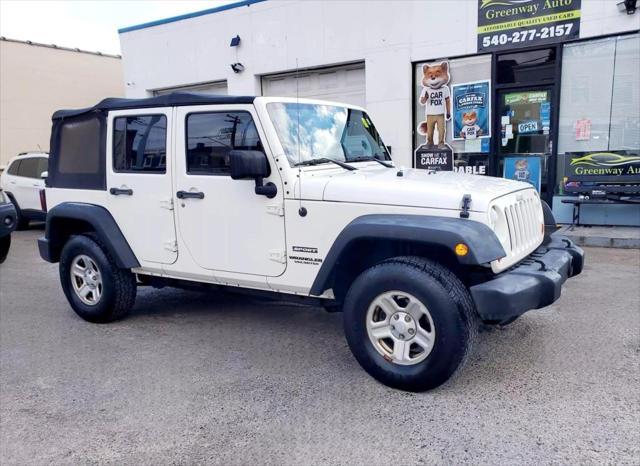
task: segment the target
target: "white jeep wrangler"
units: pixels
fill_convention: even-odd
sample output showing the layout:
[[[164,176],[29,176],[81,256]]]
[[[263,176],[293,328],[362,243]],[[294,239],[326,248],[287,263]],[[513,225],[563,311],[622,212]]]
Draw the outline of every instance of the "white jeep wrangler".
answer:
[[[207,286],[251,290],[260,294],[304,299],[332,310],[343,309],[346,340],[359,363],[369,374],[387,385],[413,391],[427,390],[446,382],[466,358],[480,322],[506,325],[528,310],[547,306],[558,299],[564,280],[581,272],[584,252],[565,238],[545,233],[545,224],[555,224],[549,210],[529,184],[495,178],[396,168],[367,113],[362,108],[319,101],[276,98],[173,94],[144,100],[107,99],[88,109],[59,111],[54,114],[46,193],[49,208],[45,236],[38,241],[42,258],[59,264],[61,283],[70,305],[83,318],[92,322],[108,322],[122,317],[134,304],[137,286]]]

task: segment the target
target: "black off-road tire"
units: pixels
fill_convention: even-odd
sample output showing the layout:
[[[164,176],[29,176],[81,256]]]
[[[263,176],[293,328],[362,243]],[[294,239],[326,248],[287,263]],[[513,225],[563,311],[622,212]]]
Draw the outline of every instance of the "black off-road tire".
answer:
[[[0,238],[0,264],[4,262],[7,258],[11,243],[11,236],[10,234],[8,235],[4,235],[6,236]]]
[[[479,323],[475,307],[468,290],[456,275],[444,266],[424,258],[409,256],[389,259],[364,271],[351,285],[344,302],[344,325],[346,338],[352,352],[362,367],[373,377],[384,384],[399,389],[416,392],[430,390],[449,380],[459,368],[463,366],[477,337]],[[366,327],[366,317],[369,306],[378,295],[393,290],[411,294],[425,305],[431,315],[435,330],[435,340],[432,350],[425,359],[412,365],[399,365],[383,357],[375,348],[368,335]]]
[[[76,313],[85,320],[95,323],[108,323],[122,318],[134,305],[137,289],[135,276],[130,270],[118,268],[115,261],[106,249],[94,235],[79,235],[71,238],[65,245],[61,253],[59,267],[61,284],[68,301]],[[88,305],[81,301],[74,289],[71,280],[70,270],[72,262],[77,255],[85,255],[91,258],[99,268],[102,279],[102,294],[99,301],[93,305]]]
[[[20,209],[16,206],[16,230],[19,231],[23,231],[28,229],[30,224],[30,220],[23,215]]]

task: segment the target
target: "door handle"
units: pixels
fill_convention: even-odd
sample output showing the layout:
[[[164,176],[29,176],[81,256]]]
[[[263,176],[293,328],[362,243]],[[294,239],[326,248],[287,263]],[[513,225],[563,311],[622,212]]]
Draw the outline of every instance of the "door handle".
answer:
[[[133,194],[133,190],[132,189],[118,188],[113,187],[108,191],[113,195],[127,195],[131,196]]]
[[[196,199],[203,199],[206,195],[202,192],[181,191],[183,190],[176,192],[177,199],[182,199],[192,198]]]

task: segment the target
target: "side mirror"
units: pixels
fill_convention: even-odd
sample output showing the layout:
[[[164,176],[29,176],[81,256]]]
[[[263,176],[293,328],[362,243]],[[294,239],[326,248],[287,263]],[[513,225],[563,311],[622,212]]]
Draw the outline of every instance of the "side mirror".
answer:
[[[42,179],[46,179],[48,176],[48,171],[44,171],[40,174],[40,178]]]
[[[275,184],[271,182],[263,184],[263,178],[270,176],[270,169],[266,154],[260,151],[242,150],[232,150],[229,154],[230,162],[230,170],[231,178],[235,180],[248,179],[255,179],[255,193],[259,195],[264,195],[269,198],[275,197],[277,193],[277,188]]]
[[[268,177],[270,173],[269,165],[267,159],[266,154],[260,151],[240,150],[233,150],[229,152],[231,178],[235,180],[244,179],[252,179]]]

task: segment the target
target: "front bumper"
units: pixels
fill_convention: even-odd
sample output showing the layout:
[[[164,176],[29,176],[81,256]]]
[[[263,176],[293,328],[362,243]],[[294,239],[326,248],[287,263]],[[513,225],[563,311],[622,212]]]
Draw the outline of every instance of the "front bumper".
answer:
[[[569,278],[581,273],[584,261],[584,251],[567,238],[560,235],[552,235],[548,243],[539,247],[521,263],[509,270],[498,275],[492,280],[470,287],[470,291],[475,303],[479,315],[483,322],[497,324],[510,322],[528,310],[537,309],[547,306],[559,299],[563,283]]]
[[[8,235],[16,228],[17,222],[17,216],[15,208],[12,203],[5,203],[0,205],[0,238]]]

